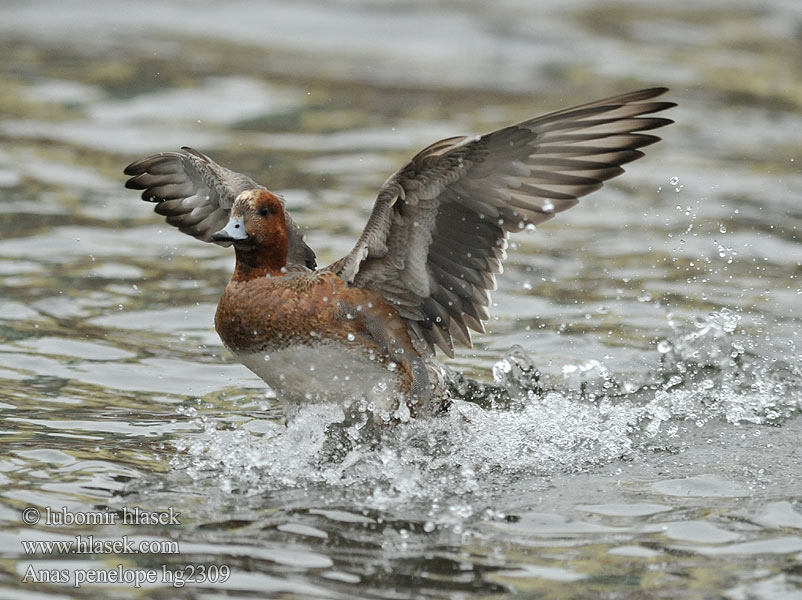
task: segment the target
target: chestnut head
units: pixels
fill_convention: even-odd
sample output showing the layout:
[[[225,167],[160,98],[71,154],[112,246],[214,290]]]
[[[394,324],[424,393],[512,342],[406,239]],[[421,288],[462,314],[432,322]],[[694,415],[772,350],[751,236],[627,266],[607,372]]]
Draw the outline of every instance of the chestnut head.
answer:
[[[255,189],[240,193],[235,200],[231,209],[229,221],[224,228],[212,234],[212,240],[218,242],[232,242],[235,246],[243,249],[268,245],[281,245],[286,244],[287,237],[285,216],[283,203],[279,198],[267,190],[261,189]]]

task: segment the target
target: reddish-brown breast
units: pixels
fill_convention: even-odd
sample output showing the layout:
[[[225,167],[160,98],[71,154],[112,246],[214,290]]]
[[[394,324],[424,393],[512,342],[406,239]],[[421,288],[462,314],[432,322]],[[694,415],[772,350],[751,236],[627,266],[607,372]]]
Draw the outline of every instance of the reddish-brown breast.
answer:
[[[372,291],[347,287],[343,280],[333,273],[324,271],[292,273],[244,280],[231,279],[221,299],[215,317],[215,326],[225,345],[234,352],[269,352],[295,345],[315,346],[326,341],[335,341],[363,352],[371,358],[385,364],[393,361],[402,369],[403,377],[409,383],[419,373],[413,364],[419,357],[412,344],[405,324],[396,311]]]

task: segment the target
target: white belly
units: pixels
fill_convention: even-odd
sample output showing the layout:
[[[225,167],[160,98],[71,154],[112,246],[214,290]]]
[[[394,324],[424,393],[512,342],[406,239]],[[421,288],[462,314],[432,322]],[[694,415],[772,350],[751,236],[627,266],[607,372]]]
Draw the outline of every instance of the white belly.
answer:
[[[265,381],[275,392],[289,414],[294,413],[300,405],[314,402],[333,401],[347,405],[362,399],[374,405],[375,411],[382,415],[389,415],[397,410],[400,400],[406,398],[400,390],[400,379],[396,373],[380,362],[369,359],[365,354],[337,342],[327,342],[313,347],[300,345],[269,352],[235,352],[239,361]]]

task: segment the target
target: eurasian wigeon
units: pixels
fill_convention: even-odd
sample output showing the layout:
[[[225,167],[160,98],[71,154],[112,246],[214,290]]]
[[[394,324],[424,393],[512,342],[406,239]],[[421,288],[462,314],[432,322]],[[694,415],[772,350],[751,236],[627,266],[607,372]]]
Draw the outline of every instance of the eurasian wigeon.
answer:
[[[126,166],[127,188],[143,190],[142,199],[156,203],[155,210],[181,231],[204,241],[235,247],[236,267],[218,305],[214,326],[228,350],[270,386],[288,409],[319,400],[368,401],[383,419],[430,414],[447,406],[440,368],[435,360],[435,347],[452,357],[455,342],[471,345],[470,329],[483,333],[496,275],[501,273],[508,235],[541,223],[578,203],[578,198],[600,188],[603,182],[623,173],[622,165],[644,156],[640,149],[661,139],[645,132],[669,125],[673,121],[652,115],[676,104],[652,100],[667,91],[664,87],[637,91],[554,112],[480,136],[462,136],[440,140],[421,151],[382,185],[365,229],[352,251],[329,266],[318,268],[312,251],[280,198],[246,176],[221,167],[203,154],[185,146],[186,153],[164,152]]]

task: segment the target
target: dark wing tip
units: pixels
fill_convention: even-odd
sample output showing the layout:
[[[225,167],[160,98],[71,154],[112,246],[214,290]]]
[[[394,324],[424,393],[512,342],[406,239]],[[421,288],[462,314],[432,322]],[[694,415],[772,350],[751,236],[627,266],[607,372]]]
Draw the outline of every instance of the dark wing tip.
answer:
[[[657,97],[668,92],[670,88],[663,86],[656,86],[658,87],[647,88],[635,91],[625,95],[626,102],[636,102],[641,100],[645,100]]]
[[[645,131],[659,128],[675,123],[672,119],[661,117],[649,117],[647,118],[637,119],[642,122],[639,126],[637,131]]]
[[[123,173],[129,176],[134,176],[139,175],[145,172],[145,168],[143,166],[143,160],[138,160],[131,163],[124,168]],[[126,185],[127,188],[127,182]]]
[[[131,164],[124,170],[124,174],[131,176],[125,183],[124,186],[126,189],[139,190],[146,190],[152,186],[152,181],[149,185],[145,183],[143,178],[147,178],[148,167],[150,163],[148,158]]]
[[[626,104],[634,104],[655,98],[664,94],[670,90],[666,87],[653,87],[616,95],[567,108],[561,111],[557,111],[557,114],[601,107],[608,105],[615,104],[625,105]],[[657,106],[661,104],[672,105],[676,103],[670,102],[652,103]],[[542,116],[550,116],[550,114]],[[665,107],[670,109],[670,106]]]

